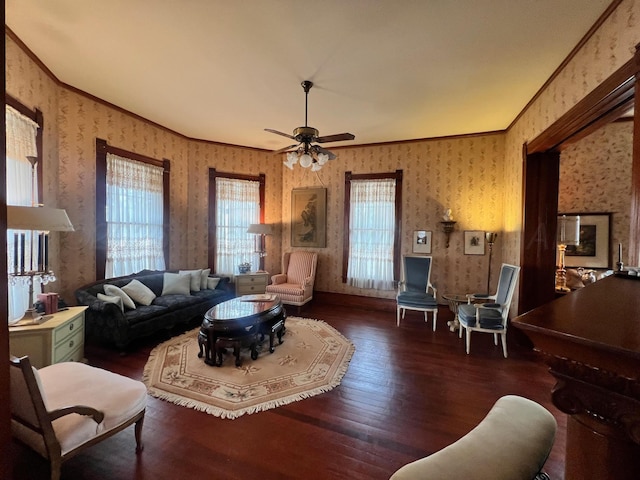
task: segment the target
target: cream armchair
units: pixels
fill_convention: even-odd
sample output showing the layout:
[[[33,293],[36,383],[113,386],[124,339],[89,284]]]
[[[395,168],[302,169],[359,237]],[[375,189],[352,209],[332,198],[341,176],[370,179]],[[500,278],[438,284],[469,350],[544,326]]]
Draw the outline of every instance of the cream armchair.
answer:
[[[313,289],[315,280],[317,261],[317,253],[305,251],[294,251],[284,253],[282,261],[282,274],[277,274],[272,276],[272,284],[266,287],[267,293],[273,293],[279,296],[283,304],[302,306],[311,300],[313,296]]]
[[[130,426],[135,423],[136,452],[142,451],[141,431],[146,407],[147,390],[143,383],[105,370],[74,362],[64,362],[51,365],[38,370],[32,367],[28,357],[17,358],[11,357],[10,362],[10,383],[11,427],[13,436],[49,461],[52,480],[59,480],[62,463],[82,450]]]

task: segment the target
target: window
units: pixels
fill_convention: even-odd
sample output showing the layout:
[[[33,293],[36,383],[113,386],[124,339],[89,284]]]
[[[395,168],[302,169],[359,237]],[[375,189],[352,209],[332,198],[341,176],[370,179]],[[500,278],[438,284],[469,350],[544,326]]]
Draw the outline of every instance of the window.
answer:
[[[19,205],[28,206],[37,205],[41,196],[42,184],[41,180],[42,168],[42,128],[43,124],[42,113],[38,110],[30,110],[12,98],[7,95],[7,103],[5,107],[6,129],[6,196],[8,205]],[[9,280],[8,288],[8,319],[10,323],[20,319],[29,305],[29,287],[23,280],[28,277],[16,277]],[[7,256],[8,273],[15,272],[16,266],[17,252],[15,246],[16,230],[7,230]],[[26,266],[31,265],[32,251],[25,251],[25,262]],[[30,238],[32,232],[19,232],[25,235],[25,245],[33,245]],[[35,157],[36,164],[32,164],[26,157]],[[34,294],[39,293],[39,288],[34,288]],[[40,261],[35,253],[34,262]]]
[[[167,263],[168,190],[169,160],[159,161],[108,146],[105,141],[97,139],[97,167],[96,172],[97,186],[96,190],[97,214],[96,274],[98,278],[111,278],[135,273],[143,269],[164,270]]]
[[[229,275],[236,274],[241,263],[251,263],[252,270],[263,269],[263,260],[255,250],[255,235],[246,233],[250,224],[263,223],[264,219],[264,195],[265,175],[254,176],[218,173],[214,169],[210,169],[209,202],[209,264],[215,272]]]
[[[343,250],[343,281],[355,287],[371,289],[392,290],[399,278],[400,234],[402,179],[402,170],[392,173],[352,175],[350,171],[345,173],[345,217],[344,221],[345,239]]]

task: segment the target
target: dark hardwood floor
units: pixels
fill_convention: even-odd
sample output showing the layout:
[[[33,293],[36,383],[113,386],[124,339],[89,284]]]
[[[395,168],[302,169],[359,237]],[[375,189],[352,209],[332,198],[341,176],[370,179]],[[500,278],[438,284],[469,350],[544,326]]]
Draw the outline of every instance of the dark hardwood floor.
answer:
[[[386,479],[402,465],[432,453],[455,441],[477,425],[500,396],[508,394],[517,394],[541,403],[553,413],[559,424],[556,442],[544,469],[555,480],[563,479],[566,417],[551,404],[550,393],[554,380],[535,354],[514,342],[516,330],[510,329],[509,358],[505,359],[489,334],[474,334],[471,355],[465,355],[463,340],[448,330],[445,322],[453,317],[446,307],[441,307],[436,333],[432,331],[431,319],[426,325],[420,313],[409,311],[400,328],[396,328],[395,311],[384,308],[370,310],[329,304],[324,296],[303,309],[300,316],[324,320],[339,330],[356,345],[356,351],[341,385],[329,392],[282,407],[232,420],[222,419],[150,397],[143,430],[145,450],[136,457],[132,427],[65,462],[62,468],[62,478],[78,480],[165,479],[201,478],[206,479]],[[88,363],[137,379],[141,378],[150,349],[167,337],[157,337],[137,343],[126,356],[97,346],[86,346]],[[48,463],[16,443],[12,448],[15,480],[48,478]]]

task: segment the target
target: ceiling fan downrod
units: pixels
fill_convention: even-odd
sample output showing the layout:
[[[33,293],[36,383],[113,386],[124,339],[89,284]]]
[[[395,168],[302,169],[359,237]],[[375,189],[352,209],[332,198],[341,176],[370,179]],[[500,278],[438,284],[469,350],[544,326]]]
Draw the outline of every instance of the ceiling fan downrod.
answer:
[[[304,80],[301,84],[305,93],[305,127],[309,126],[308,125],[308,94],[310,90],[314,83],[308,80]]]

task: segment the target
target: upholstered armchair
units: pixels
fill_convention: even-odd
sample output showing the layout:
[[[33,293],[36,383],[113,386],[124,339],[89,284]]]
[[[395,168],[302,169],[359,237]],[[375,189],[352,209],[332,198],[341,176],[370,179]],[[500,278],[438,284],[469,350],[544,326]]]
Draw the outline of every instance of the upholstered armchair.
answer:
[[[266,292],[277,294],[280,298],[283,304],[287,304],[297,306],[302,306],[311,300],[313,296],[313,289],[315,280],[317,261],[317,253],[305,251],[294,251],[284,253],[282,261],[282,273],[278,274],[272,276],[272,284],[266,287]]]
[[[38,370],[32,367],[28,357],[17,358],[11,357],[10,362],[10,393],[12,434],[15,438],[35,451],[50,462],[51,480],[59,480],[62,463],[82,450],[130,426],[135,423],[136,453],[142,450],[141,434],[146,405],[147,391],[144,383],[105,370],[74,362],[64,362],[51,365]]]
[[[459,333],[462,337],[462,330],[466,330],[466,353],[470,354],[471,332],[490,333],[494,335],[494,344],[498,345],[498,336],[500,336],[502,344],[504,357],[507,358],[507,349],[506,336],[508,324],[508,314],[517,283],[520,267],[507,264],[502,264],[496,295],[480,294],[468,294],[469,303],[458,306],[458,317],[460,324]]]
[[[398,292],[396,297],[397,307],[397,326],[400,326],[400,321],[404,318],[406,310],[424,311],[424,319],[427,323],[427,313],[431,312],[433,316],[433,331],[436,330],[438,307],[436,299],[437,291],[435,287],[430,281],[430,276],[432,264],[432,256],[404,255],[402,264],[401,279]]]

